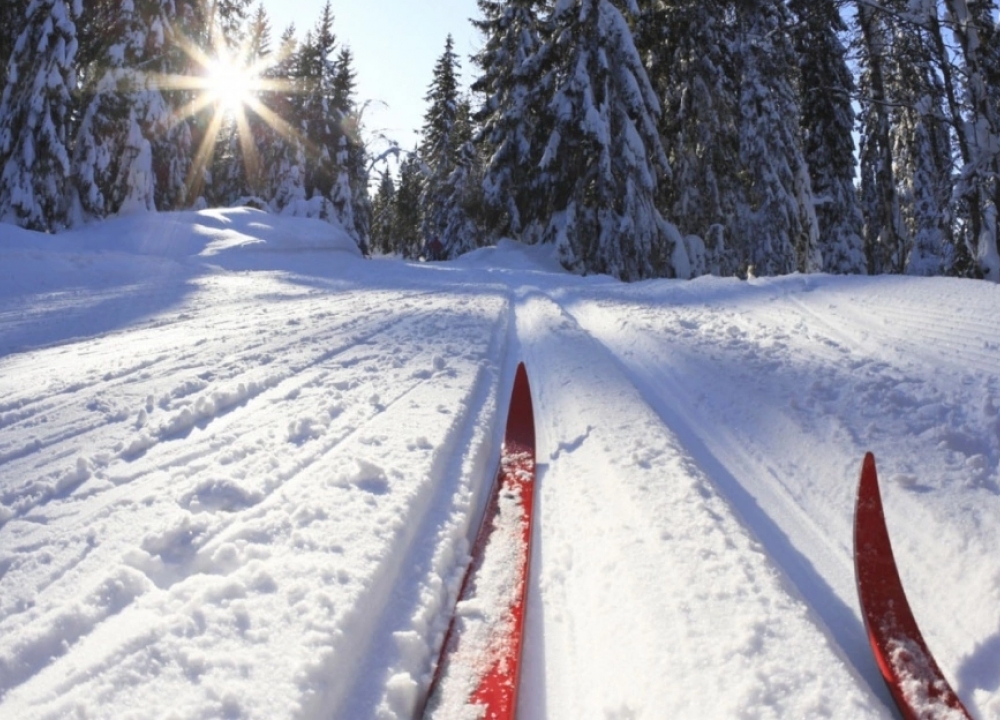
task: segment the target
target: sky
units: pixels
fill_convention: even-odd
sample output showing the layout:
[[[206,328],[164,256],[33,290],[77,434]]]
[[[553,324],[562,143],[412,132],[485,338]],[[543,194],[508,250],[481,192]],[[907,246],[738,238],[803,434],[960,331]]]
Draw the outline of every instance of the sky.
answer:
[[[434,64],[443,52],[447,34],[452,34],[462,67],[463,78],[468,83],[472,69],[469,56],[480,48],[479,35],[469,20],[479,15],[475,0],[435,0],[426,3],[409,0],[332,0],[331,5],[334,15],[334,30],[339,43],[349,45],[354,53],[359,103],[370,102],[363,121],[370,137],[382,133],[398,142],[403,149],[413,148],[426,108],[425,96],[431,80]],[[264,5],[272,21],[272,42],[276,42],[286,27],[293,22],[300,38],[317,23],[326,0],[264,0]],[[385,146],[376,142],[373,151],[380,152]]]

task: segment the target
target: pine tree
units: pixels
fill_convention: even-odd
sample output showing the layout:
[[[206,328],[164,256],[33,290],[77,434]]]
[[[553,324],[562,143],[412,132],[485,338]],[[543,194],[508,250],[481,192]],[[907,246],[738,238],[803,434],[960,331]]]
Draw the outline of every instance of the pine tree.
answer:
[[[865,250],[869,273],[902,272],[909,240],[909,235],[902,217],[895,173],[891,138],[890,97],[887,93],[886,67],[890,37],[885,17],[864,0],[858,0],[856,17],[859,33],[859,50],[862,72],[859,84],[861,104],[861,125],[859,154],[860,200],[865,221],[864,232]]]
[[[483,174],[484,197],[482,214],[485,234],[490,242],[505,236],[520,238],[522,229],[539,221],[543,213],[535,191],[537,174],[532,163],[541,157],[547,120],[539,113],[544,109],[546,88],[541,72],[550,46],[544,40],[546,29],[541,16],[546,4],[543,0],[477,0],[482,17],[472,22],[484,36],[484,47],[472,58],[481,71],[472,84],[472,90],[484,98],[474,117],[481,125],[479,144],[486,159]]]
[[[390,173],[387,171],[382,174],[378,190],[373,202],[371,237],[371,246],[373,251],[383,255],[390,254],[393,250],[393,236],[395,204],[395,186]]]
[[[372,209],[368,191],[367,154],[361,138],[361,118],[355,99],[356,74],[353,65],[353,55],[348,47],[343,47],[334,62],[331,90],[331,105],[340,120],[340,133],[335,160],[337,175],[331,195],[336,214],[344,228],[358,244],[363,253],[368,253]]]
[[[428,103],[428,108],[425,114],[421,146],[419,152],[424,172],[423,193],[421,203],[423,210],[422,234],[428,246],[443,247],[445,240],[444,235],[454,203],[453,190],[448,187],[448,181],[458,162],[461,140],[459,136],[459,122],[460,102],[458,81],[459,63],[456,55],[452,36],[448,34],[444,51],[434,67],[432,80],[425,98]]]
[[[272,30],[271,22],[262,1],[257,7],[250,20],[247,32],[246,49],[246,56],[252,60],[254,64],[258,64],[270,57],[272,53],[271,44],[272,40],[271,36]]]
[[[422,202],[422,179],[421,162],[415,150],[409,154],[400,164],[398,185],[394,198],[393,222],[390,235],[393,242],[393,251],[399,253],[405,258],[415,259],[419,256],[424,246],[421,229],[423,223]]]
[[[196,148],[201,144],[204,125],[203,118],[190,117],[186,110],[197,97],[197,91],[173,87],[168,79],[162,86],[158,80],[190,76],[201,72],[199,64],[185,52],[184,38],[208,38],[207,19],[203,0],[144,0],[135,7],[149,29],[148,59],[141,70],[149,93],[149,107],[141,121],[150,128],[147,135],[152,145],[153,171],[155,178],[155,205],[160,211],[187,207],[196,200],[201,170],[195,163]]]
[[[952,194],[952,173],[951,142],[945,108],[945,94],[938,69],[934,66],[933,43],[928,30],[937,11],[934,1],[900,2],[893,0],[889,7],[897,11],[886,18],[893,30],[886,63],[890,81],[887,92],[893,101],[889,109],[891,121],[891,138],[901,216],[906,225],[908,243],[903,252],[903,270],[909,274],[938,275],[953,265],[952,215],[950,206]]]
[[[299,54],[294,24],[282,32],[276,61],[265,70],[265,78],[277,84],[262,95],[261,101],[271,121],[264,131],[266,137],[261,143],[261,164],[263,173],[261,193],[273,210],[280,213],[301,214],[299,209],[306,201],[305,180],[305,141],[300,131],[301,121],[299,116],[301,83]]]
[[[555,243],[563,266],[580,273],[605,273],[626,280],[675,275],[686,277],[691,273],[686,251],[677,229],[662,219],[656,207],[658,179],[670,170],[656,129],[660,108],[624,17],[610,0],[578,0],[558,3],[553,17],[554,45],[550,69],[557,82],[544,114],[553,121],[539,166],[539,189],[550,215],[540,234],[543,241]]]
[[[748,0],[736,6],[738,30],[737,52],[740,76],[740,156],[744,170],[741,203],[733,231],[740,258],[741,271],[770,275],[821,270],[823,259],[819,249],[819,234],[808,170],[802,152],[799,105],[795,87],[797,63],[789,38],[790,18],[782,0]]]
[[[733,23],[729,21],[729,2],[712,0],[647,1],[639,4],[642,10],[636,38],[656,90],[665,105],[659,127],[672,172],[670,180],[661,184],[659,205],[689,240],[693,274],[735,275],[740,262],[728,232],[740,233],[734,222],[739,195],[741,164],[739,156],[739,81],[734,52],[735,38]]]
[[[209,0],[209,29],[215,36],[210,38],[212,50],[223,50],[238,47],[243,45],[248,36],[247,32],[249,27],[251,0]]]
[[[0,221],[11,221],[29,229],[51,231],[68,225],[71,220],[71,169],[70,152],[73,106],[72,96],[76,86],[75,58],[78,46],[76,21],[82,13],[81,0],[36,0],[29,5],[24,29],[18,39],[9,65],[8,84],[0,101],[0,156],[6,160],[0,171]]]
[[[4,0],[0,5],[0,96],[1,98],[7,82],[7,67],[13,53],[15,44],[24,28],[26,21],[26,13],[28,6],[28,0]],[[2,167],[4,158],[0,154],[0,167]]]
[[[328,0],[312,32],[307,35],[299,53],[298,78],[303,87],[302,105],[299,110],[299,120],[302,134],[306,141],[305,189],[308,196],[323,204],[329,200],[337,175],[335,157],[341,136],[340,117],[333,103],[333,82],[336,72],[334,57],[336,49],[336,37],[333,31],[334,17]]]
[[[73,176],[80,204],[85,213],[97,218],[127,210],[152,210],[183,205],[186,195],[185,182],[190,164],[191,137],[187,121],[174,119],[180,99],[175,91],[170,98],[160,87],[160,78],[167,77],[169,68],[176,68],[171,30],[175,22],[174,5],[163,0],[104,0],[86,5],[81,26],[86,29],[81,40],[81,109],[73,156]]]
[[[963,200],[969,222],[967,242],[974,250],[979,273],[995,282],[1000,282],[1000,217],[1000,113],[1000,30],[996,22],[996,4],[988,0],[944,0],[947,16],[960,49],[961,72],[964,79],[963,94],[966,121],[960,130],[968,153],[968,161],[962,171],[958,191]]]
[[[482,245],[483,233],[478,222],[483,214],[483,171],[481,158],[473,141],[473,125],[469,103],[463,100],[459,105],[453,139],[458,149],[453,169],[440,189],[436,211],[440,213],[441,224],[439,259],[453,259]]]
[[[854,183],[856,158],[853,134],[856,119],[852,103],[855,84],[846,59],[846,49],[839,36],[847,30],[839,10],[839,4],[833,0],[790,0],[789,7],[796,16],[793,36],[799,64],[801,116],[804,159],[809,168],[815,203],[824,270],[833,273],[863,273],[866,269],[862,234],[863,220]]]
[[[256,151],[249,161],[245,159],[244,163],[249,193],[256,198],[262,198],[266,185],[266,169],[263,164],[261,154],[274,140],[275,129],[270,126],[270,122],[258,114],[259,105],[253,105],[247,117],[247,129],[250,134],[250,143]],[[260,78],[266,78],[270,69],[276,64],[271,46],[271,22],[262,2],[251,18],[244,47],[245,65]],[[259,104],[262,100],[262,92],[257,92],[254,100]]]

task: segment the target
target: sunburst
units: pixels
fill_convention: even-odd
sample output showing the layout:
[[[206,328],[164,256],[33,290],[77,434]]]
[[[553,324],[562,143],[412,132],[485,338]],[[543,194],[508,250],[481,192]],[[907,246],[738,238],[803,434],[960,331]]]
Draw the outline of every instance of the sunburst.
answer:
[[[194,71],[188,75],[158,76],[153,82],[162,89],[192,92],[191,100],[174,114],[174,123],[180,123],[211,108],[211,116],[192,164],[187,182],[188,198],[196,198],[201,194],[205,170],[213,155],[221,131],[226,121],[235,123],[248,179],[252,186],[260,174],[261,165],[248,114],[252,112],[278,134],[289,140],[305,141],[298,131],[260,99],[268,93],[289,93],[295,91],[292,83],[285,79],[268,77],[267,72],[284,59],[277,53],[255,61],[248,60],[250,54],[247,47],[230,48],[218,33],[213,33],[212,52],[207,52],[190,41],[182,40],[181,47],[192,61]]]

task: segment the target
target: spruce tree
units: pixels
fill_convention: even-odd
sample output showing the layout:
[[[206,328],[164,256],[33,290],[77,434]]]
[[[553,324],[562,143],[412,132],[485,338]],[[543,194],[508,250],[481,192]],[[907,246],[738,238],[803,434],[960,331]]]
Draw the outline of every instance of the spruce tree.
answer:
[[[477,148],[473,141],[473,125],[469,103],[463,100],[459,105],[453,140],[458,148],[453,169],[439,190],[436,210],[441,218],[440,248],[437,253],[440,259],[453,259],[464,253],[477,248],[483,244],[483,233],[479,223],[483,213],[483,164]]]
[[[484,98],[474,117],[481,127],[478,143],[486,160],[483,170],[483,223],[488,242],[506,236],[520,239],[524,228],[538,223],[543,213],[536,190],[537,173],[533,164],[540,157],[547,120],[541,113],[544,109],[546,87],[541,70],[551,46],[545,42],[546,24],[543,19],[546,3],[542,0],[477,0],[482,17],[472,22],[484,37],[483,49],[472,58],[479,69],[479,74],[472,84],[472,90]]]
[[[554,50],[549,68],[556,83],[544,114],[553,122],[539,163],[539,191],[550,215],[540,233],[543,241],[555,243],[562,264],[573,272],[604,273],[626,280],[675,275],[686,277],[691,273],[687,254],[677,229],[663,219],[655,206],[659,179],[670,171],[657,129],[660,106],[633,41],[632,31],[619,9],[609,0],[580,0],[558,3],[553,18]]]
[[[261,96],[261,102],[268,116],[267,128],[262,130],[265,138],[261,144],[262,194],[273,210],[280,213],[300,214],[300,208],[305,202],[305,140],[300,130],[301,124],[299,114],[301,91],[299,51],[294,24],[282,33],[276,59],[265,71],[264,78],[274,84]]]
[[[893,101],[889,109],[891,121],[891,138],[901,214],[907,229],[907,244],[904,249],[903,270],[911,275],[940,275],[952,266],[954,251],[951,204],[953,167],[951,141],[945,107],[945,94],[938,68],[934,64],[933,42],[930,34],[931,16],[936,17],[937,10],[933,2],[902,2],[891,0],[889,7],[895,11],[887,19],[893,29],[886,65],[890,81],[886,91]]]
[[[67,226],[71,220],[71,136],[73,117],[73,94],[76,88],[77,21],[82,13],[82,0],[36,0],[29,5],[24,28],[16,43],[9,65],[8,83],[0,100],[0,156],[6,160],[0,171],[0,221],[10,221],[30,229],[50,231]]]
[[[856,119],[852,103],[855,83],[847,63],[847,51],[839,36],[847,31],[839,9],[839,4],[833,0],[790,0],[789,7],[795,15],[793,37],[798,58],[803,155],[809,169],[816,211],[824,271],[835,273],[863,273],[866,268],[862,235],[863,221],[854,182],[857,157],[853,137]]]
[[[458,81],[459,63],[454,50],[453,37],[449,34],[446,40],[444,51],[435,64],[432,80],[425,98],[429,106],[425,114],[421,146],[419,152],[424,174],[421,203],[423,210],[422,234],[426,245],[434,247],[443,247],[446,241],[445,233],[455,202],[454,189],[449,187],[449,179],[457,165],[462,140],[459,136],[459,124],[460,102]],[[440,255],[440,251],[429,253],[435,256]]]
[[[859,160],[860,200],[865,221],[864,230],[865,251],[869,274],[903,271],[910,234],[902,218],[892,149],[890,107],[892,100],[888,92],[886,69],[889,57],[890,35],[886,17],[864,0],[857,0],[856,22],[858,26],[861,75],[859,83],[861,112]]]
[[[739,263],[730,230],[738,236],[741,229],[733,225],[739,196],[741,164],[739,156],[739,81],[735,58],[735,32],[729,17],[730,3],[720,0],[648,0],[639,4],[643,12],[638,25],[637,42],[650,73],[650,78],[664,105],[659,127],[673,175],[660,186],[659,205],[691,243],[692,274],[736,275]]]
[[[372,251],[384,255],[390,254],[393,250],[393,236],[395,204],[395,186],[390,172],[386,171],[382,174],[377,193],[373,201],[372,220],[372,225],[370,234]]]
[[[418,153],[413,150],[400,164],[398,184],[394,198],[394,209],[391,215],[393,222],[390,234],[393,245],[392,250],[406,258],[415,259],[419,256],[424,245],[421,229],[423,222],[422,202],[423,188],[421,165]]]
[[[968,161],[960,179],[958,194],[962,198],[969,221],[966,241],[973,250],[979,273],[995,282],[1000,282],[1000,176],[1000,57],[1000,30],[996,22],[996,3],[989,0],[943,0],[947,17],[960,50],[959,59],[964,82],[962,90],[966,122],[960,128],[968,153]]]
[[[736,49],[740,76],[740,111],[739,132],[740,156],[744,171],[740,205],[733,232],[742,272],[770,275],[821,270],[823,260],[819,247],[819,234],[808,170],[803,156],[800,123],[801,115],[796,91],[797,61],[789,37],[790,18],[783,0],[747,0],[737,5],[735,15],[739,30]]]
[[[259,198],[264,189],[264,172],[259,151],[271,140],[267,125],[250,106],[224,114],[215,142],[211,167],[211,184],[206,190],[206,197],[211,205],[228,206],[241,202],[265,202]],[[249,18],[244,29],[236,20],[248,15],[245,3],[229,10],[233,16],[220,27],[230,35],[216,37],[217,52],[229,58],[232,63],[250,75],[257,75],[266,68],[270,58],[270,20],[261,4]],[[213,113],[220,113],[222,108],[214,108]]]
[[[341,134],[339,113],[333,103],[333,80],[335,76],[334,54],[336,50],[336,37],[333,31],[334,17],[328,0],[312,32],[307,35],[299,53],[298,78],[303,87],[302,103],[299,110],[299,121],[302,134],[306,141],[305,189],[308,196],[324,205],[328,202],[337,176],[335,157]]]
[[[28,0],[4,0],[0,5],[0,98],[7,83],[8,65],[14,50],[15,44],[26,23],[26,13],[28,6]],[[3,157],[0,155],[0,168],[3,163]]]
[[[340,133],[335,160],[337,175],[331,195],[336,214],[346,231],[355,239],[363,253],[368,253],[372,209],[368,191],[367,154],[361,136],[361,115],[355,99],[356,74],[353,65],[353,54],[346,45],[340,51],[334,63],[331,90],[331,105],[340,120]]]

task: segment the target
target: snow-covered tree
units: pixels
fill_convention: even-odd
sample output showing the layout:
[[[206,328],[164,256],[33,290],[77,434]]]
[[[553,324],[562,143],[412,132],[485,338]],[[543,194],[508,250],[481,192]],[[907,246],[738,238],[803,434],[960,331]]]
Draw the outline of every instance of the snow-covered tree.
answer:
[[[302,135],[306,142],[305,184],[307,196],[325,201],[329,199],[337,176],[335,157],[341,134],[340,113],[333,103],[333,84],[335,73],[336,36],[333,31],[333,16],[331,6],[328,0],[312,32],[308,33],[298,53],[297,80],[301,89],[300,104],[297,108],[297,120]]]
[[[204,194],[212,205],[228,206],[251,198],[263,202],[266,171],[261,160],[262,153],[274,140],[272,127],[250,107],[243,107],[239,112],[222,115],[211,164],[211,181]],[[247,21],[246,28],[238,30],[236,37],[220,37],[214,42],[225,46],[221,50],[234,64],[253,76],[267,71],[271,58],[271,22],[263,5],[259,5]],[[234,11],[236,19],[246,13],[242,5]]]
[[[441,223],[438,240],[440,244],[439,259],[451,259],[483,245],[483,232],[478,221],[483,215],[483,189],[481,157],[473,141],[473,131],[471,113],[468,103],[464,101],[460,103],[453,139],[458,149],[452,171],[440,187],[435,208]]]
[[[479,74],[472,84],[472,90],[484,98],[474,117],[481,125],[479,142],[485,161],[483,172],[484,201],[482,218],[487,239],[493,241],[504,236],[519,238],[524,227],[538,221],[543,212],[536,189],[537,174],[535,164],[541,156],[540,146],[544,143],[545,119],[539,112],[544,108],[546,87],[541,72],[550,46],[546,43],[542,15],[547,4],[543,0],[478,0],[481,17],[473,22],[484,38],[483,48],[472,58],[479,69]]]
[[[819,232],[808,170],[803,156],[800,123],[801,114],[796,91],[797,61],[789,36],[790,18],[783,0],[747,0],[736,5],[736,18],[739,29],[736,49],[740,75],[739,153],[743,170],[742,196],[735,225],[739,233],[734,239],[742,270],[762,275],[784,274],[795,271],[814,272],[822,269],[823,260],[819,247]]]
[[[789,7],[795,15],[793,36],[798,59],[803,155],[809,169],[816,210],[824,271],[835,273],[862,273],[867,267],[864,253],[863,220],[854,183],[857,158],[853,136],[856,118],[852,102],[855,85],[846,57],[846,49],[840,37],[847,29],[835,0],[789,0]]]
[[[251,17],[251,5],[253,0],[211,0],[207,3],[209,10],[209,28],[211,32],[217,33],[217,37],[211,39],[212,49],[219,49],[227,47],[237,47],[243,45],[248,33],[250,26],[248,22]]]
[[[8,68],[8,83],[0,100],[0,157],[5,159],[0,175],[0,221],[10,221],[30,229],[50,231],[66,226],[71,221],[71,140],[73,105],[72,97],[76,87],[77,21],[82,12],[82,0],[33,0],[27,11],[25,26],[15,44]]]
[[[367,255],[371,221],[371,204],[367,189],[368,183],[367,154],[361,138],[361,112],[355,101],[355,71],[353,65],[353,55],[348,47],[342,47],[335,61],[331,89],[331,105],[340,118],[340,134],[334,159],[337,170],[337,176],[331,192],[331,197],[336,214],[344,228],[355,240]]]
[[[964,200],[969,220],[968,242],[975,250],[975,257],[982,275],[996,282],[1000,282],[1000,233],[998,213],[1000,209],[1000,29],[997,24],[997,4],[988,0],[944,0],[947,17],[960,50],[961,73],[964,78],[963,95],[966,122],[960,128],[967,151],[967,160],[960,179],[959,194]]]
[[[458,75],[460,68],[452,36],[448,35],[443,52],[435,64],[431,83],[425,98],[429,106],[425,113],[422,140],[419,152],[424,174],[422,186],[422,234],[426,243],[433,247],[443,247],[454,239],[445,236],[447,226],[455,224],[454,213],[462,211],[452,176],[458,165],[462,145],[470,139],[468,131],[463,133],[462,110],[464,106],[460,99]],[[440,251],[429,253],[436,257],[441,255]],[[478,241],[471,241],[474,247]],[[471,220],[469,226],[475,226]]]
[[[889,82],[886,90],[890,97],[891,138],[900,209],[907,231],[902,270],[910,274],[941,275],[954,264],[952,215],[953,173],[952,149],[945,103],[945,94],[939,69],[934,63],[933,43],[930,29],[938,11],[934,0],[894,1],[889,6],[898,12],[886,18],[892,32],[886,60]]]
[[[26,12],[29,0],[4,0],[0,5],[0,97],[7,83],[7,65],[12,56],[15,44],[25,25],[26,19]],[[4,158],[0,156],[0,168]]]
[[[316,24],[294,51],[290,47],[295,37],[291,28],[283,35],[279,61],[275,64],[273,76],[287,81],[288,89],[269,92],[263,101],[280,136],[265,155],[267,199],[279,212],[336,220],[355,240],[363,252],[367,252],[371,210],[367,192],[368,178],[367,160],[360,136],[360,115],[355,105],[353,57],[347,48],[338,49],[331,6],[327,1]]]
[[[886,66],[890,36],[885,16],[864,0],[858,0],[856,18],[859,31],[859,52],[862,71],[859,84],[861,103],[861,123],[859,157],[860,200],[865,221],[864,231],[865,249],[869,273],[901,272],[904,266],[906,250],[909,245],[909,234],[902,217],[898,194],[891,139],[890,98],[887,92]]]
[[[555,244],[563,266],[580,273],[606,273],[625,280],[674,275],[689,276],[690,264],[678,230],[662,218],[656,206],[658,179],[670,171],[657,129],[660,106],[634,42],[631,30],[620,10],[609,0],[567,0],[556,4],[553,17],[553,54],[547,70],[554,78],[553,92],[544,112],[552,121],[540,162],[538,191],[549,215],[539,226],[537,238]]]
[[[382,174],[378,190],[373,201],[372,220],[372,225],[370,234],[372,251],[383,255],[390,254],[393,250],[392,234],[394,225],[395,199],[396,190],[391,174],[387,171]]]
[[[738,269],[738,258],[730,246],[729,231],[739,234],[740,228],[732,226],[739,195],[740,171],[739,144],[739,81],[734,58],[734,28],[728,18],[728,2],[713,0],[648,0],[639,4],[642,10],[636,39],[656,90],[665,107],[660,122],[660,131],[673,176],[661,184],[660,207],[694,246],[707,246],[702,253],[691,247],[692,272],[734,275]]]
[[[299,130],[298,113],[301,84],[298,74],[299,62],[295,26],[291,24],[281,35],[276,59],[264,70],[264,79],[278,84],[262,94],[260,100],[268,113],[270,122],[260,129],[263,136],[259,144],[262,175],[260,193],[276,212],[294,211],[306,203],[305,179],[305,139]]]
[[[170,23],[166,6],[157,0],[105,0],[86,5],[81,26],[88,29],[81,44],[81,55],[87,59],[81,66],[81,109],[73,156],[73,174],[80,204],[85,213],[94,217],[103,217],[124,210],[155,210],[156,182],[152,142],[165,127],[173,111],[156,85],[155,79],[138,69],[161,62],[168,38],[164,33]]]
[[[417,152],[413,151],[401,162],[399,170],[399,179],[394,199],[393,223],[390,234],[393,244],[392,250],[407,258],[418,258],[424,245],[421,229],[423,223],[422,202],[422,179],[421,162]]]

